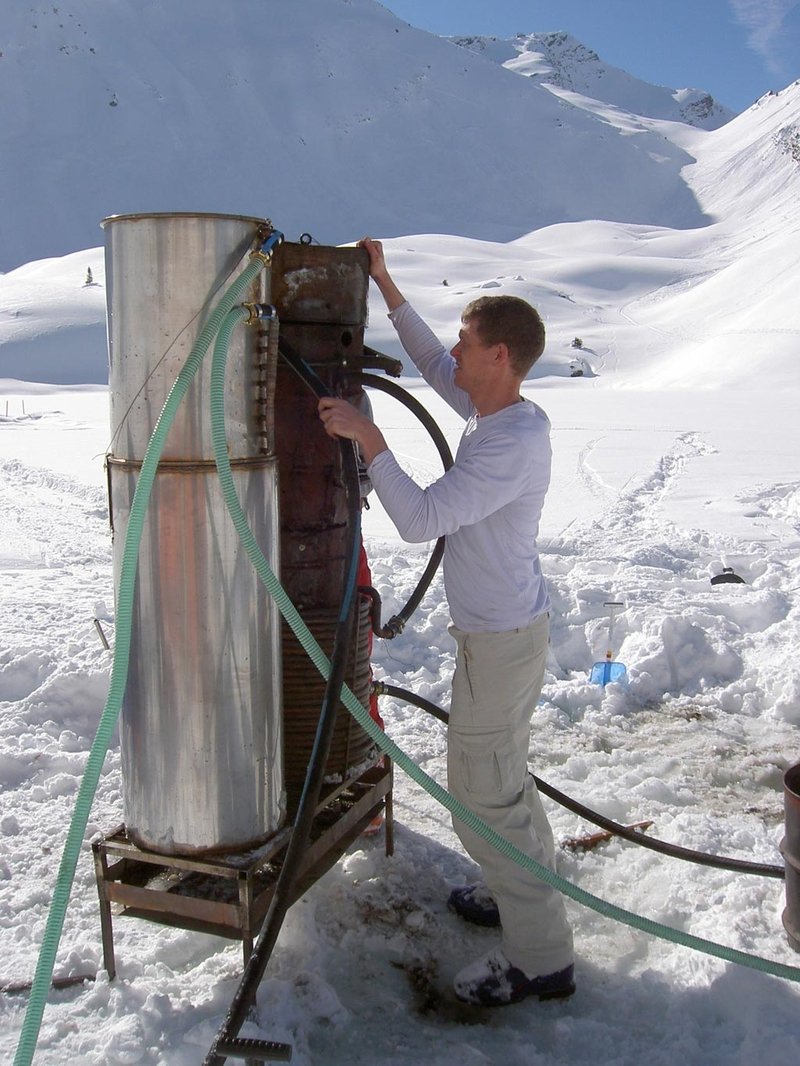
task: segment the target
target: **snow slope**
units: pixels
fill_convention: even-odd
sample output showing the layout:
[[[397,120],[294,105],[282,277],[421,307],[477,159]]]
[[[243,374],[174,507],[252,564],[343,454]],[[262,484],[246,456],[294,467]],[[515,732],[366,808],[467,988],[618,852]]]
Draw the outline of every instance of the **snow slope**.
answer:
[[[406,238],[398,247],[430,263],[437,289],[432,296],[433,324],[448,332],[456,327],[467,287],[504,285],[531,297],[544,313],[551,342],[535,377],[568,376],[574,337],[583,339],[585,374],[604,374],[613,369],[614,386],[749,387],[755,373],[779,388],[794,383],[800,311],[793,296],[800,259],[800,225],[795,208],[800,182],[800,83],[763,99],[719,130],[708,132],[677,123],[627,115],[652,137],[675,145],[691,162],[684,167],[682,180],[709,221],[704,227],[675,229],[632,222],[593,221],[550,225],[502,244],[432,235]],[[11,377],[20,359],[26,364],[25,379],[63,383],[107,381],[102,249],[92,248],[62,257],[31,263],[0,276],[0,375]],[[365,209],[351,240],[369,228],[377,234],[372,207]],[[384,333],[380,341],[400,354],[392,335]],[[92,270],[93,284],[86,285],[87,268]],[[599,113],[611,107],[593,102]]]
[[[442,232],[503,241],[556,221],[602,218],[681,227],[702,223],[702,215],[679,174],[686,155],[667,143],[656,154],[649,132],[632,137],[443,39],[410,27],[373,0],[294,0],[290,10],[279,0],[239,0],[222,8],[211,0],[194,0],[190,19],[181,3],[144,0],[62,0],[57,4],[7,4],[0,68],[0,270],[99,243],[98,221],[108,214],[167,210],[213,211],[274,216],[294,239],[307,230],[325,244],[350,240],[364,225],[363,204],[368,203],[370,224],[383,233]]]

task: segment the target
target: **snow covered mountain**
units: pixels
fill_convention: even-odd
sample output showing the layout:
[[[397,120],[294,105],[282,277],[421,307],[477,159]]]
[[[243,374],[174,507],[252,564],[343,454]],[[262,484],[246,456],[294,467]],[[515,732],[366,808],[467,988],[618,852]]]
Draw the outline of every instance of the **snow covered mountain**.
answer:
[[[368,230],[389,236],[412,232],[450,233],[490,240],[509,240],[551,223],[594,218],[684,228],[703,224],[704,216],[680,172],[692,157],[661,134],[642,127],[632,132],[552,94],[535,79],[524,79],[439,37],[412,28],[372,0],[239,0],[223,6],[213,0],[194,0],[189,19],[183,3],[142,0],[62,0],[52,3],[6,4],[0,73],[0,270],[101,243],[97,223],[108,214],[150,211],[220,211],[273,217],[293,238],[308,230],[323,243],[348,242]],[[619,75],[593,69],[594,93],[607,85],[617,101]],[[648,93],[660,90],[629,80],[624,96],[628,110]],[[577,71],[590,69],[584,63],[569,67],[576,88]]]
[[[524,292],[547,314],[550,361],[541,362],[536,376],[559,374],[563,349],[574,337],[592,335],[617,383],[706,387],[721,381],[745,384],[754,368],[767,369],[777,382],[794,380],[799,321],[795,301],[784,298],[796,283],[800,224],[795,208],[800,189],[800,82],[769,95],[716,130],[677,120],[682,93],[646,85],[606,66],[563,34],[531,35],[504,42],[481,39],[480,55],[406,25],[373,0],[296,0],[290,18],[278,0],[239,0],[221,13],[209,0],[197,0],[189,24],[179,19],[176,5],[120,0],[112,7],[93,0],[69,0],[59,7],[13,9],[0,63],[0,195],[5,208],[0,220],[0,283],[0,377],[13,377],[73,384],[107,379],[100,221],[107,214],[143,211],[213,211],[267,215],[293,239],[306,230],[324,243],[353,241],[367,231],[377,235],[452,234],[502,245],[460,246],[438,287],[434,324],[448,337],[457,319],[467,259],[487,275],[478,284],[506,286],[508,278],[530,279]],[[748,301],[739,298],[738,278],[747,278]],[[514,74],[514,58],[533,78]],[[96,284],[83,285],[90,265]],[[492,262],[507,268],[492,278]],[[705,124],[721,117],[711,107]]]
[[[510,39],[479,36],[449,38],[456,44],[492,60],[510,70],[528,77],[555,90],[566,90],[605,102],[642,116],[683,122],[707,130],[718,128],[733,118],[735,113],[719,103],[707,92],[693,88],[674,89],[650,84],[604,62],[597,54],[570,35],[563,32],[520,34]]]
[[[703,213],[703,224],[690,229],[598,220],[553,223],[509,241],[490,242],[435,235],[406,236],[394,246],[393,259],[399,270],[423,262],[424,285],[408,293],[429,308],[433,325],[443,338],[455,337],[466,293],[487,288],[511,292],[532,300],[545,314],[549,349],[533,375],[541,379],[567,373],[573,339],[580,336],[597,354],[584,353],[593,374],[602,374],[606,384],[626,387],[747,388],[754,373],[762,373],[778,387],[795,383],[800,308],[793,294],[800,262],[800,224],[795,207],[800,189],[800,83],[764,98],[715,132],[638,116],[581,96],[582,106],[595,106],[598,116],[664,145],[665,130],[688,161],[680,176],[681,187]],[[102,234],[92,222],[87,232],[95,247],[25,264],[0,277],[0,377],[69,384],[107,380]],[[376,317],[374,343],[388,351],[396,343],[391,330],[385,333]],[[413,191],[394,184],[394,200],[411,199]],[[169,207],[182,210],[187,204],[177,192]],[[632,188],[640,178],[636,170],[626,178]],[[275,223],[285,228],[284,216],[275,214]],[[86,285],[87,267],[93,271],[93,282]],[[362,228],[372,227],[366,209]]]

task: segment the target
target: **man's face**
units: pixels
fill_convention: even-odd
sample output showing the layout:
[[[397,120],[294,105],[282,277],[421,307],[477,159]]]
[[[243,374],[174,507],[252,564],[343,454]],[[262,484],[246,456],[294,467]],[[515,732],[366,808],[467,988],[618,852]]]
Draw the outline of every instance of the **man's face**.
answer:
[[[459,334],[459,340],[451,350],[451,354],[457,364],[454,379],[455,384],[471,394],[484,383],[494,367],[498,345],[487,345],[479,338],[476,322],[472,320],[463,321]]]

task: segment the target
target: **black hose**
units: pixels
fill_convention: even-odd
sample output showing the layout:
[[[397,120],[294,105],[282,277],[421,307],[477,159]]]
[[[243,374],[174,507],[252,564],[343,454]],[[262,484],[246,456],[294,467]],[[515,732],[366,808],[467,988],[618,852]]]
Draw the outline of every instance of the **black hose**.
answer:
[[[698,864],[732,871],[785,879],[785,871],[783,867],[712,855],[679,846],[644,835],[640,832],[617,823],[588,808],[537,777],[533,774],[538,790],[556,802],[596,825],[631,842],[669,856]]]
[[[426,711],[445,725],[449,724],[449,717],[448,713],[433,703],[416,694],[383,681],[378,681],[372,686],[377,695],[388,695],[398,698],[414,705]]]
[[[538,790],[548,797],[586,820],[611,833],[643,847],[680,859],[711,867],[785,880],[785,869],[781,866],[716,856],[686,848],[644,835],[640,832],[615,822],[585,806],[536,776],[532,774]],[[376,693],[389,695],[403,700],[424,710],[445,724],[449,721],[448,713],[429,701],[411,692],[383,682],[378,682],[375,687]]]
[[[330,672],[326,685],[313,747],[289,843],[263,925],[225,1018],[204,1061],[204,1066],[220,1066],[228,1058],[223,1049],[236,1047],[236,1038],[253,1003],[287,912],[292,902],[292,894],[317,809],[345,677],[355,595],[360,544],[360,498],[356,452],[351,441],[340,440],[345,482],[351,543],[349,572],[346,576],[345,589],[334,635]],[[318,376],[281,341],[281,353],[319,397],[330,394]],[[277,1045],[274,1057],[282,1052],[283,1046]]]
[[[359,382],[389,394],[403,404],[414,414],[427,430],[437,449],[445,471],[453,465],[452,453],[442,432],[438,425],[423,405],[393,381],[374,375],[362,373],[353,377]],[[379,624],[380,612],[373,612],[373,631],[380,637],[391,639],[401,633],[408,620],[418,608],[440,564],[444,550],[445,538],[440,536],[435,544],[428,562],[415,588],[404,607],[384,625]],[[373,609],[376,601],[373,597]]]

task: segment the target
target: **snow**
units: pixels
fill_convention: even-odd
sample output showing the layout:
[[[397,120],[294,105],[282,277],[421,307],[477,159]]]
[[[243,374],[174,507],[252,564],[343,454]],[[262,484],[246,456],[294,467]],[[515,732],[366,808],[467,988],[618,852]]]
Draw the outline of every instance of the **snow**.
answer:
[[[543,311],[548,349],[524,389],[551,417],[554,465],[539,543],[553,602],[552,646],[543,697],[532,718],[531,765],[538,776],[606,816],[627,823],[652,820],[651,835],[705,852],[780,865],[784,772],[797,762],[800,719],[800,501],[797,355],[800,319],[796,295],[799,86],[794,84],[716,130],[698,129],[570,92],[569,136],[600,120],[614,144],[589,172],[599,201],[635,156],[607,172],[601,165],[637,127],[645,145],[663,144],[680,202],[642,221],[637,207],[667,189],[650,167],[630,173],[617,195],[642,183],[629,216],[533,221],[520,209],[513,226],[494,216],[481,240],[470,227],[396,236],[378,194],[354,185],[341,240],[381,235],[397,282],[446,343],[454,341],[463,304],[482,292],[521,294]],[[441,807],[400,774],[395,785],[396,847],[387,859],[381,836],[362,839],[290,910],[258,996],[258,1018],[242,1034],[289,1042],[300,1065],[573,1066],[795,1064],[800,1054],[797,985],[654,939],[567,901],[575,930],[577,994],[565,1003],[524,1003],[494,1013],[460,1006],[449,989],[456,970],[494,945],[494,933],[466,926],[446,910],[447,893],[473,874]],[[31,228],[31,259],[0,277],[0,916],[3,987],[24,985],[33,975],[60,856],[88,751],[107,695],[111,659],[94,626],[97,618],[113,644],[114,615],[104,458],[109,446],[103,254],[86,228],[63,229],[46,251],[40,226]],[[116,981],[104,972],[90,838],[110,832],[123,818],[117,741],[105,760],[56,963],[56,976],[96,975],[96,980],[50,992],[35,1062],[193,1066],[203,1060],[230,1002],[242,968],[239,944],[129,918],[115,920]],[[692,865],[617,840],[585,852],[561,850],[559,871],[582,889],[679,929],[788,965],[800,965],[782,929],[783,882]],[[401,637],[374,644],[375,676],[446,707],[454,656],[439,577]],[[404,603],[426,562],[426,548],[403,544],[375,500],[365,519],[365,538],[386,617]],[[434,779],[445,782],[445,730],[422,709],[382,696],[387,731]],[[374,414],[401,460],[423,483],[438,476],[436,451],[404,407],[373,391]],[[614,626],[614,658],[627,666],[628,684],[592,685],[589,670],[607,651],[609,599],[625,603]],[[12,990],[0,996],[0,1049],[11,1060],[27,997]],[[401,383],[427,406],[454,446],[461,424],[406,365]],[[376,292],[372,294],[368,342],[384,352],[401,354]],[[582,836],[594,828],[545,799],[557,840]],[[394,20],[357,0],[352,16],[394,37]],[[488,111],[518,90],[482,81]],[[710,585],[725,564],[744,577],[744,584]],[[95,228],[108,201],[80,201]],[[568,175],[555,170],[546,180],[554,201]],[[577,336],[586,374],[569,377]],[[392,141],[373,130],[374,144],[394,162]],[[505,219],[512,218],[518,191],[511,181]],[[324,18],[311,2],[302,4],[303,19]],[[476,57],[473,75],[495,66]],[[389,190],[405,192],[403,171]]]
[[[375,0],[292,0],[238,0],[221,13],[218,0],[193,0],[191,19],[176,5],[133,0],[59,0],[59,4],[6,4],[0,60],[0,122],[4,160],[0,170],[0,270],[100,243],[98,221],[109,214],[160,211],[207,211],[273,217],[295,241],[304,230],[326,245],[359,237],[367,203],[369,224],[385,235],[438,231],[504,241],[562,219],[604,218],[674,226],[699,225],[703,220],[672,159],[658,158],[649,131],[634,137],[553,95],[547,88],[403,22]],[[631,103],[645,88],[630,82],[622,96]],[[65,209],[53,208],[56,187]]]
[[[587,97],[598,98],[627,110],[655,118],[673,119],[706,129],[715,129],[730,120],[734,113],[714,100],[708,93],[692,88],[674,89],[653,85],[632,77],[628,73],[603,62],[597,54],[586,47],[569,34],[562,32],[522,34],[510,39],[477,36],[450,38],[457,44],[489,59],[519,74],[564,90],[575,90]]]

